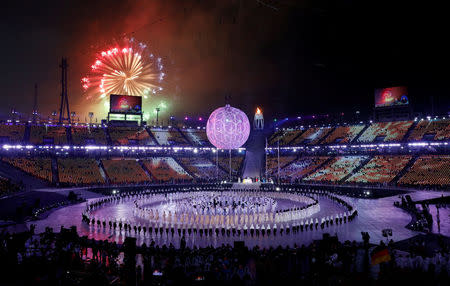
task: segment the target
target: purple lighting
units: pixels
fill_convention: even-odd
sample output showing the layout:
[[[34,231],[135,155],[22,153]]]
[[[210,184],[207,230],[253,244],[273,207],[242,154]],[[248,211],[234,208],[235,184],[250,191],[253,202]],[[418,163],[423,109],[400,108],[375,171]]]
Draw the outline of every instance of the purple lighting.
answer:
[[[248,118],[245,113],[240,110],[227,105],[224,107],[219,108],[212,112],[207,122],[206,130],[208,139],[214,146],[220,149],[235,149],[241,147],[248,139],[250,131],[250,124]]]

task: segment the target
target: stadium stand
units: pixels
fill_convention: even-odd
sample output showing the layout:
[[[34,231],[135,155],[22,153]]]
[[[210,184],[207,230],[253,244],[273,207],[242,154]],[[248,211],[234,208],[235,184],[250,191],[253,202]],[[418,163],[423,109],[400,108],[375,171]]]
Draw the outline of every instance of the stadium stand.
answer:
[[[283,178],[287,178],[291,180],[300,179],[311,172],[325,162],[330,157],[321,157],[323,156],[316,157],[308,156],[306,157],[302,157],[298,159],[281,170],[280,176]]]
[[[358,139],[359,142],[386,142],[401,141],[413,123],[413,121],[398,121],[394,122],[380,122],[371,124],[361,135]]]
[[[67,138],[66,128],[59,126],[44,126],[30,126],[30,143],[37,145],[43,145],[41,144],[52,145],[50,144],[59,145],[63,145],[68,143]]]
[[[189,143],[177,129],[173,128],[168,129],[156,128],[152,128],[151,131],[156,139],[159,145],[164,146],[170,145],[175,146],[187,146],[191,145]]]
[[[411,185],[432,186],[445,187],[450,185],[450,155],[424,155],[417,158],[417,159],[409,171],[402,177],[400,179],[398,183],[402,185]]]
[[[321,168],[305,178],[303,180],[310,181],[335,182],[339,181],[352,172],[356,168],[360,165],[362,161],[366,160],[368,158],[365,156],[340,156],[334,158],[327,164]]]
[[[24,137],[25,129],[25,125],[0,124],[0,143],[20,143],[23,141]]]
[[[111,183],[116,184],[134,184],[139,183],[150,182],[150,179],[142,168],[139,164],[135,159],[102,159],[102,163],[106,173]]]
[[[290,142],[300,134],[304,131],[302,130],[282,130],[274,134],[274,136],[270,137],[268,141],[268,145],[271,146],[277,146],[279,141],[280,146],[286,146],[290,145]]]
[[[65,184],[84,185],[97,184],[101,184],[105,183],[105,182],[99,171],[99,167],[95,159],[85,158],[65,158],[63,159],[58,159],[57,162],[58,164],[59,182]]]
[[[96,145],[107,145],[107,140],[106,135],[102,127],[85,126],[72,126],[71,129],[72,143],[75,145],[98,144]]]
[[[325,138],[322,142],[322,144],[334,144],[351,143],[364,128],[366,126],[362,125],[354,125],[350,126],[339,126],[335,128],[336,129],[332,131],[330,135]]]
[[[203,146],[201,147],[211,146],[207,137],[206,132],[205,130],[194,129],[188,128],[190,129],[182,129],[181,132],[183,132],[187,138],[191,141],[194,146]]]
[[[30,174],[38,178],[43,179],[50,182],[52,181],[51,159],[47,158],[41,158],[35,157],[37,158],[3,158],[3,160],[11,165],[24,171],[25,172]]]
[[[274,155],[268,155],[267,158],[267,171],[268,175],[277,175],[278,169],[278,156]],[[286,166],[288,164],[294,161],[297,157],[298,156],[280,156],[280,170]]]
[[[147,169],[151,174],[157,182],[183,181],[191,181],[192,177],[171,157],[155,157],[151,158],[148,158],[141,161]]]
[[[373,157],[370,161],[348,179],[347,178],[347,182],[366,183],[388,183],[392,181],[395,177],[407,164],[413,157],[408,155],[396,156],[386,156],[378,155]]]
[[[151,146],[157,145],[153,140],[150,135],[145,128],[133,127],[108,127],[108,131],[113,145],[144,145]]]
[[[333,128],[331,127],[313,127],[308,129],[302,134],[293,140],[290,145],[294,146],[302,144],[314,145],[319,143]]]
[[[450,119],[437,119],[433,120],[420,120],[411,133],[407,141],[420,141],[424,139],[429,141],[434,140],[439,141],[446,140],[450,139]]]
[[[231,160],[231,164],[232,174],[237,176],[240,172],[242,167],[242,164],[244,160],[244,156],[232,156]],[[230,170],[229,164],[230,165],[229,161],[229,157],[225,156],[219,156],[218,159],[218,163],[220,167],[224,169],[228,174]],[[210,161],[215,162],[216,161],[216,157],[212,157]]]
[[[220,168],[216,168],[216,166],[213,162],[206,158],[198,157],[180,157],[179,159],[181,163],[185,168],[187,172],[199,179],[204,178],[209,179],[213,179],[217,178],[217,171],[220,178],[224,178],[228,175]]]

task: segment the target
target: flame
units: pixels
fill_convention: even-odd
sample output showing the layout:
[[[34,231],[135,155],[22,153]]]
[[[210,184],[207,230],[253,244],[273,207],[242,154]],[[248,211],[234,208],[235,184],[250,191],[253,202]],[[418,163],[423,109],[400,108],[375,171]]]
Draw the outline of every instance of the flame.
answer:
[[[257,106],[256,114],[262,114],[262,112],[260,108],[258,107]]]

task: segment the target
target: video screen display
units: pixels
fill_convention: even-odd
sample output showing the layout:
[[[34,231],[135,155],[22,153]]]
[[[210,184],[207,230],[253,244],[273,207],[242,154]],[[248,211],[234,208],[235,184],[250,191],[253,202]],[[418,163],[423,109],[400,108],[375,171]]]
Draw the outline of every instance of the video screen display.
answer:
[[[110,96],[110,112],[118,112],[131,113],[138,114],[142,113],[142,97],[140,96],[118,95],[112,94]]]
[[[409,104],[408,93],[407,91],[407,87],[401,86],[397,86],[399,87],[393,87],[378,89],[375,90],[375,107],[383,107],[399,105],[405,105]]]

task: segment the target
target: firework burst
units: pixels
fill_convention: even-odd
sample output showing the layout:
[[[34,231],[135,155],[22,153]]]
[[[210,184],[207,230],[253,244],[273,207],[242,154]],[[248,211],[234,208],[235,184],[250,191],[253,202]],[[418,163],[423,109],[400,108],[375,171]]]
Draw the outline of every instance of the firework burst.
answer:
[[[162,83],[165,75],[161,58],[157,57],[152,53],[149,52],[147,46],[142,43],[137,44],[132,39],[126,41],[122,44],[97,53],[96,58],[90,68],[89,75],[82,78],[81,83],[87,97],[100,99],[105,98],[111,94],[117,94],[141,96],[146,99],[150,96],[162,91]]]

